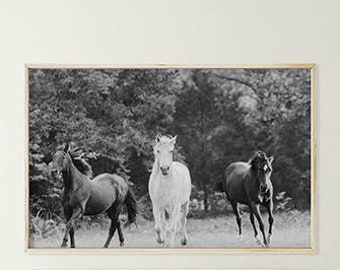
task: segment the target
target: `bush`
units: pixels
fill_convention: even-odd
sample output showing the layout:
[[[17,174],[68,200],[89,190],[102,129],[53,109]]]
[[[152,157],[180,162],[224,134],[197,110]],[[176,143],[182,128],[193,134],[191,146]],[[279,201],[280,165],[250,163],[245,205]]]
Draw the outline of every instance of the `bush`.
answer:
[[[30,233],[32,237],[39,238],[46,238],[61,231],[61,224],[51,218],[47,219],[46,218],[41,216],[41,212],[38,212],[38,214],[34,216],[32,214],[30,217]]]
[[[292,210],[292,198],[291,198],[287,196],[285,191],[281,192],[280,192],[275,196],[276,202],[275,204],[276,206],[274,210],[279,211],[288,211]]]

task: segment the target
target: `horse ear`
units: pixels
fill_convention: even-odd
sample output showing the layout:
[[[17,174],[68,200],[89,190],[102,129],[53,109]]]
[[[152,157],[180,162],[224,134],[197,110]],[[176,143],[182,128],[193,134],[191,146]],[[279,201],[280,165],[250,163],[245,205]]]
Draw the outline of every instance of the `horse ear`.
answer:
[[[269,163],[271,164],[273,162],[274,158],[274,156],[270,156],[268,159]]]
[[[173,137],[172,137],[171,141],[174,145],[176,143],[177,135]]]
[[[66,153],[70,150],[70,146],[69,143],[66,143],[64,148],[64,152],[66,152]]]

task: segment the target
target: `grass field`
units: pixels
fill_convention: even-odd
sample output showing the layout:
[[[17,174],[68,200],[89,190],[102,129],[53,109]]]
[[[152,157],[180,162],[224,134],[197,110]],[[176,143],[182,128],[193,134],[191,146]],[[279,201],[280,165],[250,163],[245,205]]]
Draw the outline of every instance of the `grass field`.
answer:
[[[254,248],[258,247],[254,241],[253,232],[247,212],[242,216],[243,232],[243,241],[238,239],[236,222],[233,215],[221,217],[201,219],[189,219],[187,228],[189,237],[189,243],[187,247],[191,248],[202,247],[235,248]],[[311,246],[311,227],[310,212],[305,212],[292,211],[288,213],[274,215],[275,220],[273,230],[272,242],[270,247],[283,248],[307,248]],[[125,238],[125,248],[134,247],[138,248],[147,247],[160,247],[155,241],[153,229],[153,222],[141,219],[139,219],[137,228],[133,225],[129,228],[123,229]],[[108,233],[108,224],[102,228],[78,228],[75,235],[76,246],[84,248],[101,248],[105,241]],[[31,236],[30,247],[37,247],[54,248],[60,246],[62,238],[62,229],[45,238],[39,237],[35,235]],[[111,243],[112,248],[119,247],[118,235],[116,233]],[[263,218],[268,229],[267,217],[265,214]],[[178,235],[176,242],[178,247],[181,247]]]

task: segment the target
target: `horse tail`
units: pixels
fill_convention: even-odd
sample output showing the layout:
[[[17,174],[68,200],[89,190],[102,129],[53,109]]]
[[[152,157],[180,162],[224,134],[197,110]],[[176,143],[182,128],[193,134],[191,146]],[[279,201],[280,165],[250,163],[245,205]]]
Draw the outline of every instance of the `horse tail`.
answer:
[[[131,224],[136,222],[137,208],[137,202],[134,194],[131,187],[129,185],[125,201],[127,208],[128,216],[128,220],[126,224],[124,225],[127,226]]]

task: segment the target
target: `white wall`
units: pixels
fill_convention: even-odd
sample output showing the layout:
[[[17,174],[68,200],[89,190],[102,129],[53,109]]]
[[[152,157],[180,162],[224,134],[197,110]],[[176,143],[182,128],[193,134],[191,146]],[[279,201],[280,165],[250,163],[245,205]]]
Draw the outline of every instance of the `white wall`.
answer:
[[[338,269],[340,261],[338,253],[340,220],[337,200],[340,196],[339,156],[340,152],[338,114],[340,110],[339,102],[340,20],[340,2],[335,0],[316,1],[312,0],[279,1],[269,0],[189,0],[116,1],[62,0],[57,1],[41,0],[34,1],[0,0],[0,143],[0,232],[1,238],[0,269],[77,269],[92,268],[120,269],[136,267],[140,269],[152,267],[156,269],[180,267],[187,269],[261,268],[302,269]],[[24,63],[102,64],[144,64],[148,63],[183,64],[254,64],[317,63],[317,108],[318,166],[317,193],[318,235],[317,242],[318,254],[310,255],[155,255],[30,255],[24,252],[24,245],[25,135],[25,92]]]

